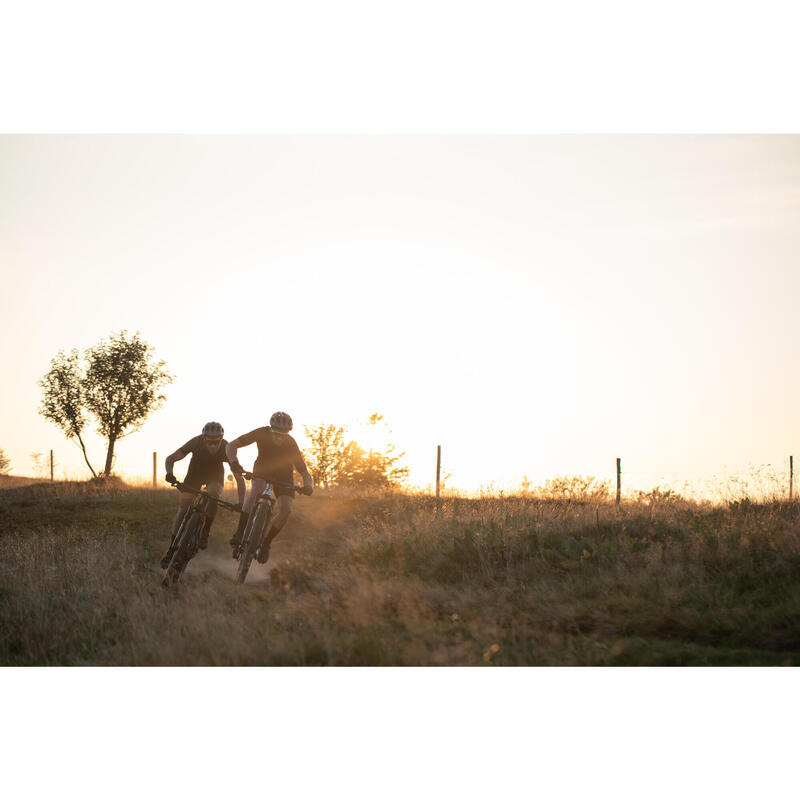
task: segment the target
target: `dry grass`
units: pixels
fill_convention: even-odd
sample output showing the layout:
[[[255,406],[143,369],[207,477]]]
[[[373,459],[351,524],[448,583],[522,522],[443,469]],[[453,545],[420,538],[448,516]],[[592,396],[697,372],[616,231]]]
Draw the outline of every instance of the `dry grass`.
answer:
[[[520,497],[436,500],[418,496],[365,497],[321,494],[299,499],[288,529],[275,543],[270,564],[254,567],[244,588],[233,583],[235,565],[224,544],[233,529],[234,517],[220,510],[209,549],[193,560],[178,592],[161,590],[158,564],[175,507],[176,493],[77,483],[21,487],[0,492],[0,664],[291,664],[296,665],[469,664],[783,664],[800,662],[800,543],[797,508],[784,504],[699,505],[678,500],[624,505],[619,513],[610,505]]]

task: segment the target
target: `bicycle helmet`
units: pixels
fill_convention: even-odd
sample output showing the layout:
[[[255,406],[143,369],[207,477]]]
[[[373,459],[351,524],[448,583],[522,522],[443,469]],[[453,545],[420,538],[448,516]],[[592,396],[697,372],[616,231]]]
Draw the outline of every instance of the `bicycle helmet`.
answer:
[[[224,433],[224,429],[220,423],[212,421],[205,424],[202,430],[202,435],[209,437],[222,437]]]
[[[270,427],[277,432],[282,433],[287,433],[292,430],[293,426],[291,417],[286,413],[281,411],[277,411],[270,417]]]

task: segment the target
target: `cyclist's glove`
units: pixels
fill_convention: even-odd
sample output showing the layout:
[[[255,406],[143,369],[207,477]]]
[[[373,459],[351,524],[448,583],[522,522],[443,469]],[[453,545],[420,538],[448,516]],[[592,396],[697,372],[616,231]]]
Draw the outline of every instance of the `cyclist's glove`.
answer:
[[[166,482],[172,485],[174,485],[178,482],[176,478],[172,472],[168,472],[165,477]]]

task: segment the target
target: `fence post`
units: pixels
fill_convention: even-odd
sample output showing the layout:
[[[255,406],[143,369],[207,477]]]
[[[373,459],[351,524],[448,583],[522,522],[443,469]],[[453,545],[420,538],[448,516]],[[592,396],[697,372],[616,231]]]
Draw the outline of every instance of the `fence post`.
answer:
[[[53,451],[51,448],[50,453],[50,478],[51,482],[54,482],[54,462]]]
[[[153,488],[155,489],[157,485],[157,453],[155,450],[153,453]]]
[[[791,503],[793,500],[793,457],[791,454],[789,457],[789,502]]]
[[[616,505],[619,506],[621,498],[621,458],[617,457],[616,460]]]
[[[437,445],[437,452],[436,475],[436,497],[438,498],[440,495],[440,478],[441,456],[441,445]]]

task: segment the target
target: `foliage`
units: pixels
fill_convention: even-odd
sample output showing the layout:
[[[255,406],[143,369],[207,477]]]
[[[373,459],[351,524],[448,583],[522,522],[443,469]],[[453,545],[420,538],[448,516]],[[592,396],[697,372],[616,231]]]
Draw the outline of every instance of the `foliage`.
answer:
[[[679,493],[671,489],[663,489],[659,487],[655,487],[648,491],[644,491],[640,490],[636,492],[636,497],[639,502],[652,507],[663,505],[673,505],[677,503],[685,503],[686,501]]]
[[[342,472],[346,454],[346,446],[344,442],[344,428],[330,424],[326,425],[322,424],[315,427],[305,426],[304,430],[311,443],[310,447],[306,449],[306,457],[307,465],[316,485],[324,487],[329,487],[336,484],[337,478]]]
[[[7,457],[3,449],[0,447],[0,475],[6,475],[10,470],[11,463],[11,459]]]
[[[166,370],[164,361],[154,361],[152,347],[142,340],[138,332],[131,336],[121,331],[87,349],[82,360],[75,348],[67,354],[61,350],[51,362],[51,368],[38,384],[44,389],[40,414],[61,428],[68,439],[76,440],[93,475],[98,475],[90,462],[82,436],[87,424],[87,413],[95,418],[98,433],[107,440],[107,450],[103,475],[110,476],[114,461],[114,446],[119,439],[138,430],[149,415],[161,406],[166,398],[161,389],[174,379]]]
[[[312,428],[306,427],[305,432],[312,444],[306,450],[309,469],[316,483],[322,486],[345,486],[357,488],[391,488],[401,484],[408,478],[409,469],[399,463],[405,453],[395,454],[395,446],[390,443],[380,450],[365,449],[355,441],[344,442],[345,429],[340,426],[322,424]],[[365,424],[375,426],[384,418],[378,414],[372,414]]]
[[[536,494],[544,498],[564,500],[575,500],[593,502],[606,501],[610,495],[610,482],[597,480],[594,476],[581,476],[559,476],[549,480],[535,490]]]
[[[63,432],[67,439],[75,441],[81,449],[86,463],[92,473],[93,477],[97,477],[97,473],[90,462],[82,435],[86,426],[86,415],[84,381],[84,374],[81,364],[81,358],[76,348],[68,352],[60,351],[51,361],[50,369],[38,383],[43,391],[43,397],[39,412],[41,416],[58,426]],[[30,454],[36,468],[39,460],[33,457],[38,454]]]
[[[339,485],[361,488],[390,488],[401,484],[407,479],[409,472],[408,468],[398,463],[404,454],[394,455],[394,445],[387,445],[383,451],[370,450],[366,451],[355,442],[350,442],[347,447],[342,471],[339,477]]]

